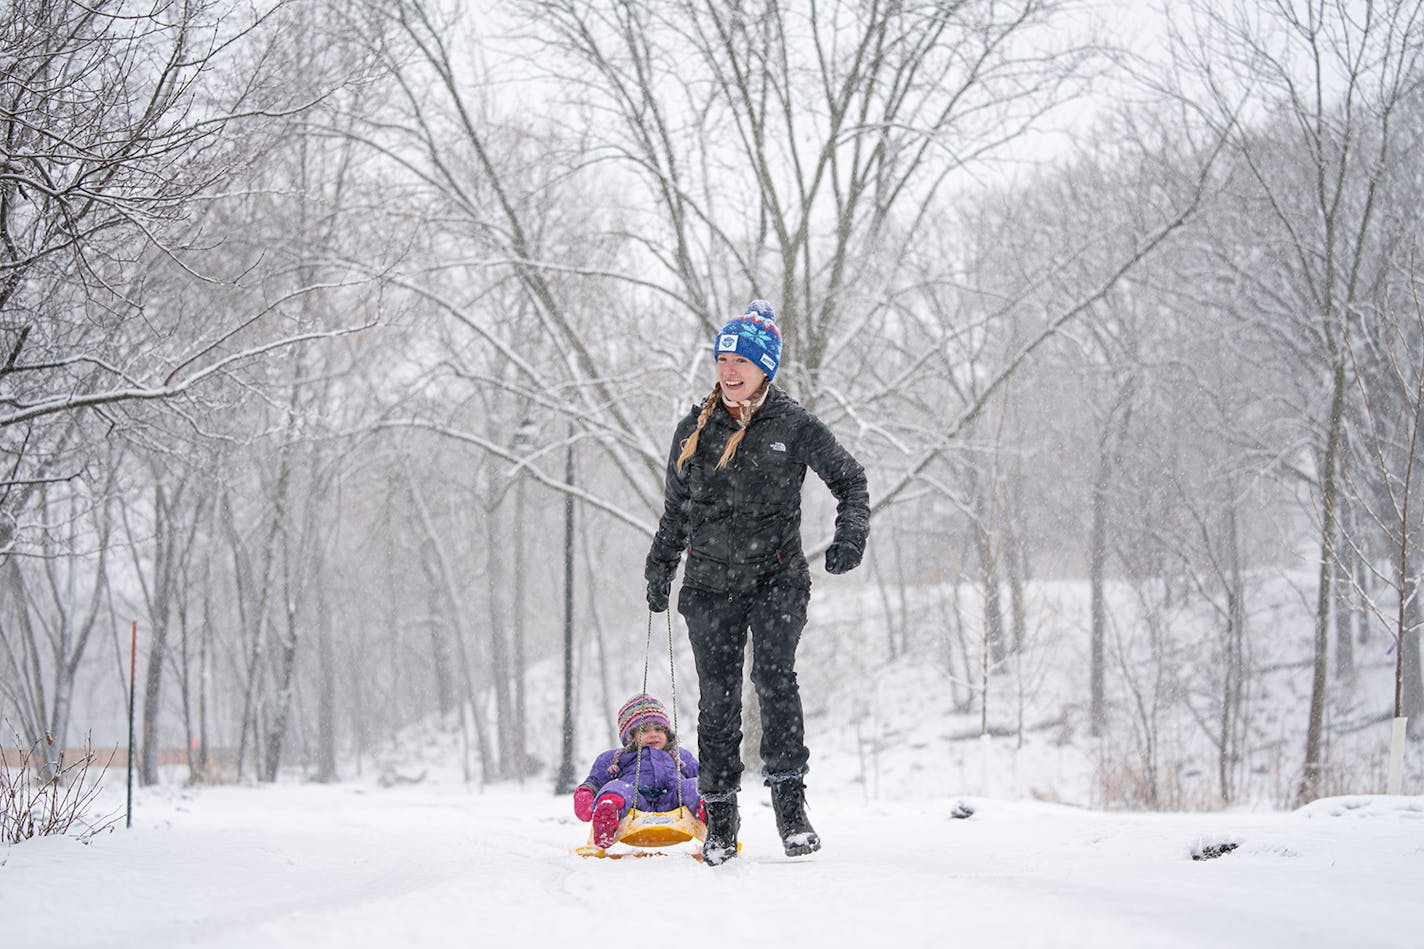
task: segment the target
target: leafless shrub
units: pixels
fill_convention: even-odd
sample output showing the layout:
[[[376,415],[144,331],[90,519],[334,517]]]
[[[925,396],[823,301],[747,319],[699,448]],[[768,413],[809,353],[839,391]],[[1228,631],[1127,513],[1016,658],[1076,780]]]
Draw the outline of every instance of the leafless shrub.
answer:
[[[120,814],[94,815],[93,810],[107,769],[102,764],[95,768],[97,759],[90,742],[86,739],[82,754],[70,762],[61,757],[59,766],[48,781],[41,777],[46,765],[37,743],[21,750],[15,762],[7,754],[0,754],[0,844],[11,844],[35,837],[58,835],[70,836],[85,843],[97,834],[113,829]]]

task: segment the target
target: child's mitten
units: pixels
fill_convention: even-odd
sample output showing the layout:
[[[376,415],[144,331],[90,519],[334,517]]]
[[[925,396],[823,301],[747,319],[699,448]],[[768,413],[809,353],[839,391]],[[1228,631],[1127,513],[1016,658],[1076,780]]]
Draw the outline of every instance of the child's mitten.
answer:
[[[580,786],[574,793],[573,798],[575,814],[580,821],[587,822],[591,820],[593,815],[594,791],[587,786]]]

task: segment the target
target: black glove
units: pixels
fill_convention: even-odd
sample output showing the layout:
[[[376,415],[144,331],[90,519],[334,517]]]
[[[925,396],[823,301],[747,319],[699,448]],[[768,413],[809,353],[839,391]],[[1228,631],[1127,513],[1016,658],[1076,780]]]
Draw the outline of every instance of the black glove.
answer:
[[[671,576],[650,579],[647,588],[647,601],[650,611],[654,613],[662,613],[668,609],[671,584]]]
[[[855,568],[861,562],[862,552],[848,544],[834,541],[826,551],[825,556],[825,566],[828,573],[833,574],[844,574]]]

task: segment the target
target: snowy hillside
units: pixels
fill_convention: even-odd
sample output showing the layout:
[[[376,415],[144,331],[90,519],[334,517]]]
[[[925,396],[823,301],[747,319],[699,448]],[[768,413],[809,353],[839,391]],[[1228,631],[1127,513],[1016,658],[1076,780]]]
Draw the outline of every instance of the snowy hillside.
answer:
[[[887,607],[876,590],[819,578],[797,660],[813,768],[807,780],[813,797],[830,793],[869,802],[893,802],[928,787],[948,793],[1049,801],[1085,807],[1202,810],[1221,809],[1219,758],[1212,731],[1218,703],[1212,617],[1160,609],[1165,629],[1134,622],[1133,589],[1114,590],[1115,639],[1109,644],[1108,721],[1102,736],[1091,736],[1087,708],[1088,601],[1083,583],[1038,583],[1030,591],[1028,634],[1022,648],[985,670],[973,592],[936,587],[912,589],[890,613],[909,617],[897,656],[889,657]],[[1235,805],[1270,809],[1291,808],[1303,754],[1310,681],[1310,621],[1307,603],[1291,577],[1262,578],[1253,596],[1251,672],[1239,715],[1239,754],[1230,762]],[[1384,792],[1394,654],[1386,637],[1377,632],[1357,649],[1353,674],[1332,692],[1327,787],[1332,795]],[[576,736],[578,774],[612,739],[612,709],[642,687],[646,613],[609,630],[606,665],[589,646],[578,653]],[[545,768],[528,783],[550,788],[560,754],[562,665],[553,659],[531,673],[528,750]],[[456,731],[448,721],[443,728],[418,728],[381,753],[388,766],[403,772],[439,766],[460,754]],[[696,675],[680,619],[672,645],[677,658],[677,703],[684,740],[695,743]],[[653,623],[648,690],[670,699],[665,618]],[[1406,751],[1403,792],[1424,795],[1424,743],[1411,742]],[[743,787],[760,784],[749,772]]]

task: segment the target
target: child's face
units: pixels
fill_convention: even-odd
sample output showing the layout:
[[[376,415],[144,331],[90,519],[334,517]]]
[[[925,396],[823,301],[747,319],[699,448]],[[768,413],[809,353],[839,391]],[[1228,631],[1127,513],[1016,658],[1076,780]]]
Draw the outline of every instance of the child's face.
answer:
[[[658,749],[666,749],[668,737],[662,726],[656,725],[648,725],[641,728],[638,737],[640,747],[650,747]]]

